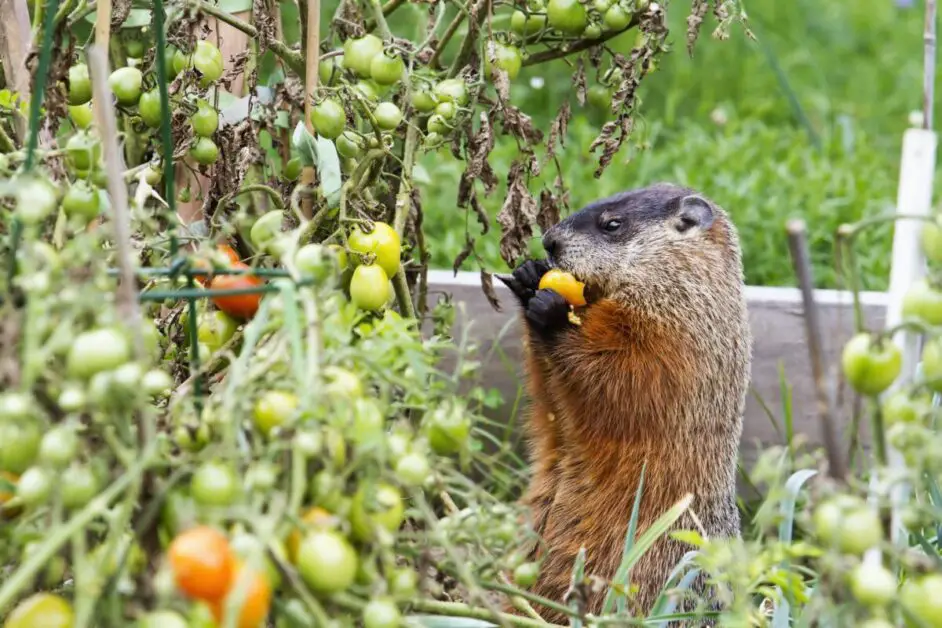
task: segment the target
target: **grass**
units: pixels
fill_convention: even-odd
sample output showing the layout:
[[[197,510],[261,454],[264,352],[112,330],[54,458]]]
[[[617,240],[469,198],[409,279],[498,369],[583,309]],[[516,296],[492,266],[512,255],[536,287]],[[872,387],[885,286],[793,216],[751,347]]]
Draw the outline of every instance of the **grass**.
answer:
[[[900,144],[909,112],[922,106],[922,8],[900,9],[890,0],[865,0],[854,3],[777,2],[773,0],[754,0],[745,4],[759,42],[751,41],[738,29],[727,42],[712,41],[708,22],[691,59],[682,48],[687,2],[671,5],[674,49],[642,87],[642,118],[633,146],[626,148],[599,181],[593,178],[595,159],[586,152],[603,119],[597,112],[578,110],[561,156],[572,209],[612,192],[664,180],[690,185],[713,198],[730,212],[742,235],[747,282],[760,285],[793,285],[783,225],[790,216],[808,220],[817,283],[834,288],[833,233],[839,224],[886,211],[895,202]],[[422,189],[433,265],[448,268],[463,246],[466,228],[474,236],[483,267],[498,271],[507,268],[498,256],[498,228],[483,236],[473,217],[456,221],[454,203],[460,166],[447,156],[435,155],[422,161],[428,177]],[[513,99],[546,129],[561,101],[571,97],[570,68],[565,62],[526,70],[514,84]],[[859,251],[865,288],[885,289],[888,274],[891,228],[881,228],[862,240]],[[490,162],[503,173],[517,151],[508,138],[500,138]],[[485,204],[493,218],[503,201],[500,188]],[[556,175],[551,171],[529,188],[536,193]],[[712,118],[720,110],[729,122],[719,126]],[[630,35],[616,45],[624,51],[632,44]],[[473,270],[479,266],[473,257],[461,267]],[[543,78],[543,87],[530,87],[531,78]]]

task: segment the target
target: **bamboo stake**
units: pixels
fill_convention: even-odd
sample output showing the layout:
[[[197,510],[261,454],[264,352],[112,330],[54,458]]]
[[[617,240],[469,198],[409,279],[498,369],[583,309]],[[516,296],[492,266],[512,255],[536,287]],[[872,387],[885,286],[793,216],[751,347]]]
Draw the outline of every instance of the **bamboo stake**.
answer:
[[[110,48],[111,30],[112,0],[97,0],[95,32],[95,44],[103,50],[107,60],[107,52]],[[101,125],[102,116],[106,115],[101,110],[109,103],[103,103],[98,96],[92,99],[92,107],[94,119]],[[110,99],[110,90],[105,92]]]
[[[307,131],[313,136],[314,131],[311,119],[313,100],[318,84],[320,12],[320,0],[309,0],[306,23],[305,64],[305,88],[304,121]],[[303,169],[300,182],[302,186],[312,186],[316,178],[314,168],[309,165]],[[302,214],[309,219],[313,217],[313,198],[306,194],[302,199],[301,204]]]

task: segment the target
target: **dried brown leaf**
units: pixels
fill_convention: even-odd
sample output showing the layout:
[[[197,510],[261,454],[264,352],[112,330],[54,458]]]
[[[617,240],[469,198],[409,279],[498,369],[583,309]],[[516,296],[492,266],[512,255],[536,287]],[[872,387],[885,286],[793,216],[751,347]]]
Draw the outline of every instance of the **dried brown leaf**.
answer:
[[[519,161],[514,161],[511,166],[508,175],[508,187],[505,201],[497,216],[497,221],[503,230],[500,242],[500,253],[503,260],[511,267],[515,266],[518,258],[527,253],[529,240],[532,236],[532,226],[538,212],[538,207],[536,202],[526,186],[525,177],[525,169]]]
[[[462,264],[473,254],[474,251],[475,239],[468,237],[462,250],[456,257],[453,263],[453,270],[456,276]]]
[[[492,307],[499,312],[501,311],[500,303],[495,290],[494,287],[492,274],[483,269],[480,272],[482,290],[483,290],[485,296]]]
[[[693,54],[694,46],[700,32],[704,18],[710,7],[708,0],[693,0],[690,14],[687,18],[687,28],[686,37],[688,53],[691,57]]]
[[[580,57],[577,61],[577,68],[573,75],[572,82],[576,90],[576,94],[577,100],[580,106],[585,106],[587,93],[586,72],[585,65],[583,59]]]
[[[539,210],[536,218],[537,224],[544,234],[550,227],[559,222],[561,214],[560,208],[555,195],[549,189],[542,189],[540,196]]]
[[[467,135],[466,142],[466,168],[460,180],[457,202],[459,207],[466,207],[472,198],[475,181],[479,180],[483,183],[486,195],[492,193],[497,186],[498,180],[487,159],[489,154],[493,150],[495,141],[490,123],[483,111],[480,116],[480,125],[477,133]]]
[[[487,234],[490,229],[490,219],[487,213],[481,205],[477,196],[477,194],[473,194],[470,200],[470,206],[475,213],[482,228],[482,234]]]
[[[275,20],[272,14],[269,4],[266,0],[253,0],[252,13],[252,23],[256,27],[257,33],[256,42],[258,46],[258,54],[260,55],[269,49],[271,42],[276,39],[276,29]]]
[[[571,108],[568,100],[564,100],[558,112],[551,125],[549,136],[546,146],[547,147],[546,154],[543,161],[544,164],[555,157],[557,141],[560,148],[564,148],[565,140],[568,130],[568,123],[571,117]]]

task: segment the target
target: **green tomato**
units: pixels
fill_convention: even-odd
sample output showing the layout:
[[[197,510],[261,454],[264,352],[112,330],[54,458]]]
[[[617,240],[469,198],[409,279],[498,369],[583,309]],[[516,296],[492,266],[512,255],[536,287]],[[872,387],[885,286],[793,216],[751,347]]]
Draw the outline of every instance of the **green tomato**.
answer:
[[[200,137],[192,146],[190,150],[190,155],[196,163],[203,165],[210,165],[216,162],[218,158],[219,151],[217,146],[211,139],[204,137]]]
[[[408,568],[401,568],[394,570],[388,578],[389,588],[391,593],[398,598],[408,600],[414,596],[418,586],[418,575],[415,570]]]
[[[284,218],[284,212],[281,210],[273,210],[264,214],[255,221],[250,231],[250,239],[254,247],[260,251],[267,251],[282,233],[281,228]]]
[[[78,129],[84,130],[89,128],[93,121],[93,114],[91,104],[90,102],[81,105],[69,106],[69,116],[74,126]]]
[[[942,339],[938,338],[931,338],[926,343],[923,349],[922,358],[923,375],[929,388],[936,392],[942,392]]]
[[[605,12],[603,17],[605,28],[610,31],[621,31],[628,27],[631,21],[631,14],[623,9],[620,5],[616,3]]]
[[[354,403],[354,419],[351,428],[350,438],[357,446],[368,447],[375,445],[382,440],[384,436],[385,418],[379,407],[372,399],[357,399]]]
[[[80,387],[67,385],[61,392],[56,402],[62,410],[66,412],[77,412],[83,408],[86,400],[84,391]]]
[[[171,66],[173,71],[174,76],[178,75],[187,69],[190,64],[190,60],[187,54],[181,50],[177,49],[173,54]]]
[[[588,25],[583,32],[582,36],[584,39],[591,40],[599,39],[602,34],[602,29],[600,25],[593,22]]]
[[[934,221],[926,222],[923,227],[921,233],[921,243],[924,254],[929,261],[937,263],[942,262],[942,226],[938,217]]]
[[[493,68],[495,67],[506,72],[509,80],[514,80],[519,73],[522,67],[522,58],[518,49],[514,46],[505,45],[495,41],[493,44],[493,53],[486,48],[484,58],[485,72],[487,76],[492,76]],[[494,57],[494,63],[491,62],[491,53]]]
[[[383,308],[389,300],[392,293],[388,277],[384,270],[376,264],[360,265],[354,270],[350,286],[350,294],[352,302],[361,309],[369,311],[377,311]]]
[[[457,115],[458,107],[452,102],[447,101],[438,104],[435,108],[435,113],[446,120],[452,120]]]
[[[99,190],[84,181],[76,181],[68,189],[62,200],[62,208],[68,218],[79,218],[86,223],[99,216],[101,207]]]
[[[87,65],[83,64],[77,64],[70,67],[68,73],[68,101],[71,106],[83,105],[91,101],[92,95],[92,86]]]
[[[850,576],[851,592],[860,603],[868,607],[884,607],[896,597],[897,591],[897,580],[894,574],[878,563],[874,564],[864,562],[856,567]]]
[[[917,579],[909,580],[903,584],[900,594],[900,601],[905,609],[926,626],[942,626],[942,575],[936,574],[930,574]]]
[[[63,505],[69,509],[75,509],[82,508],[97,495],[99,488],[98,480],[91,468],[85,465],[72,465],[61,478],[61,496]]]
[[[398,82],[402,77],[405,70],[405,66],[403,60],[398,56],[384,53],[375,56],[372,60],[370,67],[370,76],[374,82],[380,85],[392,85]]]
[[[376,598],[369,601],[363,608],[362,617],[364,628],[398,628],[402,623],[402,616],[395,602],[387,598]]]
[[[842,353],[842,366],[847,380],[859,393],[867,395],[876,395],[887,389],[898,378],[902,364],[902,356],[898,347],[886,338],[879,346],[875,345],[873,337],[867,333],[861,333],[854,336],[845,346]]]
[[[87,379],[99,372],[115,369],[130,360],[130,348],[124,334],[114,328],[101,328],[79,334],[74,340],[67,355],[67,371],[71,377]]]
[[[613,96],[611,89],[603,85],[596,84],[590,87],[587,94],[587,100],[590,105],[599,109],[605,110],[611,108]]]
[[[878,515],[868,507],[860,507],[846,512],[844,517],[840,524],[838,546],[841,551],[849,554],[860,555],[877,545],[882,539],[882,525]]]
[[[913,423],[920,422],[925,415],[931,410],[931,399],[925,395],[920,395],[915,398],[908,392],[904,390],[897,390],[883,399],[882,408],[884,420],[888,426],[898,423]]]
[[[423,86],[415,88],[411,95],[411,104],[419,113],[427,113],[433,111],[437,105],[437,100],[433,93]]]
[[[227,506],[232,504],[236,499],[239,489],[236,478],[231,468],[221,463],[213,462],[207,462],[200,466],[193,474],[190,485],[190,493],[197,504],[203,506]]]
[[[200,75],[200,85],[205,88],[220,78],[223,74],[224,66],[222,54],[216,46],[208,41],[202,40],[197,42],[196,46],[191,59],[192,66]]]
[[[354,538],[361,541],[371,540],[375,535],[374,527],[377,526],[389,532],[395,532],[401,525],[405,515],[405,509],[402,496],[399,490],[390,484],[378,483],[380,484],[362,484],[353,497],[349,518],[352,532]]]
[[[514,583],[523,588],[528,588],[534,585],[538,578],[540,569],[538,563],[532,562],[526,562],[516,567],[513,572],[513,579]]]
[[[285,391],[266,391],[258,400],[254,408],[253,417],[256,428],[262,433],[266,435],[270,434],[273,429],[288,424],[293,418],[299,404],[298,398],[292,393]]]
[[[523,36],[527,36],[535,34],[545,29],[547,21],[545,14],[534,14],[532,13],[528,15],[522,11],[518,10],[512,14],[511,21],[511,29],[517,34]]]
[[[375,84],[370,81],[361,80],[354,84],[353,89],[364,99],[368,102],[374,102],[378,101],[379,95],[377,90]]]
[[[902,312],[904,317],[912,317],[922,320],[931,325],[942,325],[942,292],[936,289],[925,279],[919,279],[912,284],[903,297]]]
[[[55,210],[58,204],[57,191],[49,181],[32,175],[25,175],[18,178],[14,187],[16,198],[16,214],[24,224],[33,225],[39,224]]]
[[[572,36],[581,34],[588,24],[586,7],[577,0],[549,0],[547,7],[548,24],[551,28],[559,30],[564,34]]]
[[[23,423],[10,423],[0,424],[0,470],[19,475],[31,466],[37,458],[41,440],[41,434],[39,426],[33,422],[25,422]]]
[[[342,157],[349,158],[357,158],[362,154],[364,147],[364,143],[361,137],[352,131],[344,131],[340,136],[336,138],[335,143],[338,154]]]
[[[138,112],[143,122],[150,128],[159,128],[162,121],[162,110],[159,89],[155,89],[142,93],[138,102]]]
[[[463,79],[457,78],[452,78],[441,81],[434,86],[433,93],[439,102],[446,101],[455,103],[461,106],[467,105],[468,99],[467,87]]]
[[[141,387],[145,394],[152,397],[165,397],[169,395],[173,384],[171,376],[164,371],[157,369],[152,369],[144,374],[141,380]]]
[[[429,136],[433,135],[447,135],[452,129],[444,117],[436,113],[429,118],[427,122],[427,129],[429,133]]]
[[[212,354],[217,351],[231,339],[238,327],[238,322],[220,310],[198,314],[197,336],[198,343],[205,345]]]
[[[78,451],[79,440],[73,428],[66,426],[57,426],[46,433],[42,438],[38,453],[40,461],[44,464],[53,467],[65,467],[74,459]]]
[[[352,71],[359,77],[366,78],[371,77],[371,69],[374,58],[383,53],[383,41],[374,35],[368,34],[360,38],[351,38],[345,41],[343,47],[344,54],[343,59],[344,66]]]
[[[441,455],[450,455],[458,452],[466,445],[470,432],[471,424],[470,420],[461,409],[456,407],[450,408],[441,406],[427,413],[423,421],[423,425],[432,450]]]
[[[0,423],[8,421],[19,421],[29,418],[33,409],[31,397],[27,394],[12,392],[0,394]]]
[[[332,365],[324,368],[324,375],[326,384],[324,392],[329,396],[333,396],[352,400],[361,397],[364,393],[363,385],[361,379],[354,373],[346,369]]]
[[[302,276],[311,277],[319,282],[325,280],[334,270],[334,258],[326,250],[324,246],[315,243],[311,243],[301,247],[297,252],[295,256],[295,264],[299,272]]]
[[[343,56],[341,55],[326,59],[322,59],[319,63],[319,79],[321,84],[327,86],[333,86],[338,82],[342,74],[343,64]]]
[[[288,181],[296,181],[302,170],[302,163],[300,159],[296,157],[289,160],[285,165],[283,172],[283,177]]]
[[[194,132],[197,136],[204,137],[210,137],[217,131],[219,119],[218,113],[212,106],[207,103],[202,103],[198,105],[197,110],[190,118],[190,122]]]
[[[141,618],[138,623],[138,628],[189,628],[186,620],[180,615],[174,611],[166,610],[162,611],[156,611],[149,613]]]
[[[101,144],[97,137],[85,131],[80,131],[75,134],[66,142],[65,149],[68,161],[73,168],[78,171],[88,171],[98,166],[101,159]]]
[[[17,484],[17,495],[23,502],[27,506],[37,506],[46,502],[51,494],[52,488],[52,479],[49,473],[43,468],[34,466],[29,468],[21,475]]]
[[[36,593],[19,603],[7,617],[2,628],[72,628],[74,624],[74,613],[69,602],[60,596],[49,593]]]
[[[350,587],[355,581],[358,565],[358,557],[356,551],[346,538],[336,531],[323,529],[315,529],[307,534],[301,541],[297,554],[297,567],[302,578],[313,591],[322,594],[330,594],[342,591]]]
[[[396,479],[404,485],[409,486],[419,487],[425,484],[428,479],[430,473],[430,469],[428,461],[426,457],[420,453],[416,452],[404,454],[397,462],[395,468]]]
[[[119,104],[126,106],[131,106],[137,104],[140,99],[141,95],[143,80],[143,74],[139,69],[132,67],[122,67],[113,71],[108,80],[109,85]]]
[[[382,102],[373,110],[373,114],[380,129],[390,131],[396,129],[402,121],[403,115],[400,109],[394,104],[390,102]]]
[[[142,58],[144,51],[144,43],[142,40],[132,36],[124,41],[126,53],[129,58],[140,59]]]
[[[346,123],[346,114],[341,104],[333,99],[325,99],[313,107],[311,113],[311,122],[316,133],[322,137],[333,140],[337,139],[344,131]]]

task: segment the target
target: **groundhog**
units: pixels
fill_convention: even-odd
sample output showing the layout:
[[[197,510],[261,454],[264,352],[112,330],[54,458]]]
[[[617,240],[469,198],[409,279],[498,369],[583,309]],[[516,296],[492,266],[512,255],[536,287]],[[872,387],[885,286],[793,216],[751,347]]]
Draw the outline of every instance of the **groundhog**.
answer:
[[[543,237],[547,260],[529,260],[501,280],[515,293],[523,313],[530,399],[529,433],[532,479],[524,500],[542,543],[534,547],[531,559],[543,561],[540,575],[531,592],[561,602],[569,588],[574,560],[581,546],[587,550],[586,574],[611,581],[620,562],[641,471],[645,467],[637,535],[689,492],[695,517],[686,514],[675,527],[697,530],[709,537],[738,536],[740,529],[735,477],[751,357],[751,345],[738,236],[725,211],[692,190],[661,183],[594,202],[548,230]],[[635,616],[647,614],[675,565],[692,547],[663,535],[629,574],[637,592],[628,603]],[[590,303],[574,312],[557,292],[537,289],[541,277],[551,266],[567,271],[585,283]],[[600,613],[606,587],[589,588],[586,611]],[[552,610],[537,608],[549,622],[567,623],[566,617]],[[710,596],[703,576],[694,586],[702,595]]]

